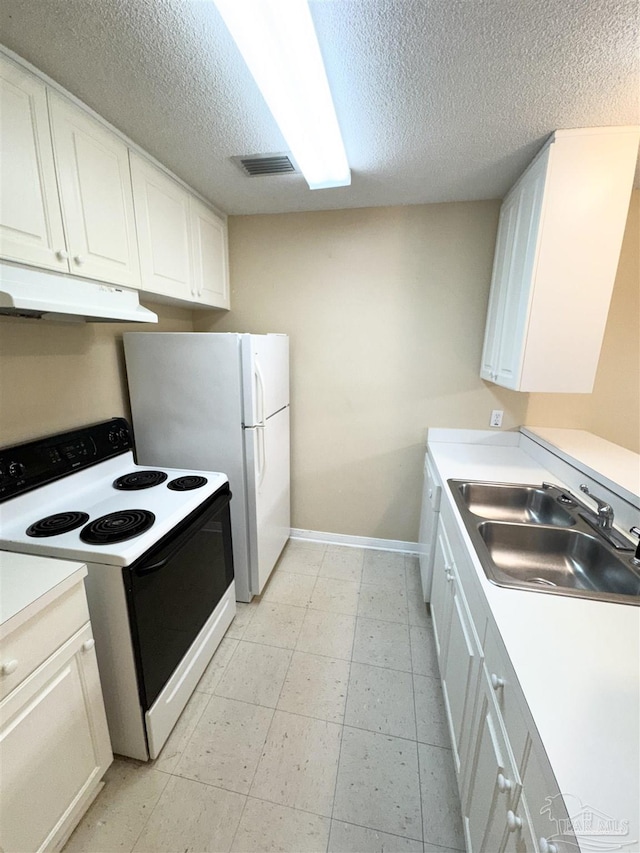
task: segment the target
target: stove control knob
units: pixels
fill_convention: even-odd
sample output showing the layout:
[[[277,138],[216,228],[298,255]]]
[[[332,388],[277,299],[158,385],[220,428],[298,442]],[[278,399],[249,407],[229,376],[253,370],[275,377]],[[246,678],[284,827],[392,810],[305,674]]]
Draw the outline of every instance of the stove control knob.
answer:
[[[118,443],[118,434],[117,430],[114,429],[108,433],[108,439],[111,444],[114,445]]]
[[[118,432],[118,436],[119,438],[122,442],[126,442],[128,438],[128,436],[127,432],[124,428],[120,428]]]
[[[17,462],[11,462],[8,467],[8,472],[9,476],[15,479],[20,478],[25,472],[25,468],[24,464]]]

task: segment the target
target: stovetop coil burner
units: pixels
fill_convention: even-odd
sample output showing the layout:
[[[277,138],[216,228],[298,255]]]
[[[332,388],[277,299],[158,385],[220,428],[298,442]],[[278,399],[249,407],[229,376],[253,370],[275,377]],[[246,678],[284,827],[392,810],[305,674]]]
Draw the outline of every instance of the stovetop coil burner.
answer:
[[[88,521],[90,516],[84,512],[70,511],[51,515],[41,519],[30,525],[26,531],[26,535],[33,537],[49,537],[69,532],[83,525]]]
[[[87,544],[107,545],[131,539],[147,531],[155,521],[155,515],[150,511],[138,509],[128,509],[107,514],[92,521],[80,532],[80,539]]]
[[[207,484],[208,481],[206,477],[195,475],[187,475],[175,479],[166,484],[169,489],[177,491],[187,491],[199,488]]]
[[[113,483],[114,488],[121,490],[137,490],[149,488],[160,484],[167,480],[168,476],[165,472],[152,470],[147,470],[143,471],[138,471],[129,473],[117,478]]]

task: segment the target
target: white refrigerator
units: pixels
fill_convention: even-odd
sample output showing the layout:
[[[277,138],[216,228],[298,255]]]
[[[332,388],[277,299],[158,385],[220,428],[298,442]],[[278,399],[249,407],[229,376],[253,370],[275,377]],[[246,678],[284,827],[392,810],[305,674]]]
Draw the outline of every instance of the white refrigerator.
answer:
[[[290,534],[289,365],[289,343],[287,335],[275,334],[259,335],[226,333],[128,333],[123,336],[137,464],[226,472],[232,490],[231,512],[236,598],[246,602],[261,592]]]

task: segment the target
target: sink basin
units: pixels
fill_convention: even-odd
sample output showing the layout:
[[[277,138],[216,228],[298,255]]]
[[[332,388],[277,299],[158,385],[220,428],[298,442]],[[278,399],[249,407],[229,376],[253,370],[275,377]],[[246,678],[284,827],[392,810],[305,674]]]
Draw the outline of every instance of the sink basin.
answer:
[[[550,589],[559,587],[567,589],[583,590],[620,595],[640,596],[640,578],[618,557],[595,537],[587,533],[569,529],[491,522],[483,522],[478,525],[478,531],[487,548],[492,562],[500,572],[520,583]],[[500,582],[494,575],[493,580]]]
[[[582,597],[603,601],[640,605],[640,571],[632,566],[632,545],[626,549],[615,544],[598,532],[597,518],[579,499],[552,484],[510,484],[450,479],[448,485],[487,578],[496,585],[551,594]]]
[[[540,487],[515,485],[462,482],[457,487],[468,510],[475,515],[489,519],[505,521],[554,525],[570,527],[576,524],[574,517],[558,503],[559,499]]]

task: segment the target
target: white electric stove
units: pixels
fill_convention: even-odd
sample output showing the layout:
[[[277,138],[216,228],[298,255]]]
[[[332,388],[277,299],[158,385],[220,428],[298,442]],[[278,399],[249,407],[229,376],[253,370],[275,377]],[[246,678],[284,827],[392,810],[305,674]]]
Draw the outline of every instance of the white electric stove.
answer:
[[[86,562],[88,569],[86,588],[113,749],[118,753],[144,760],[158,754],[233,617],[235,609],[229,504],[231,497],[226,474],[169,468],[146,468],[135,464],[129,426],[121,418],[0,450],[0,549]]]

